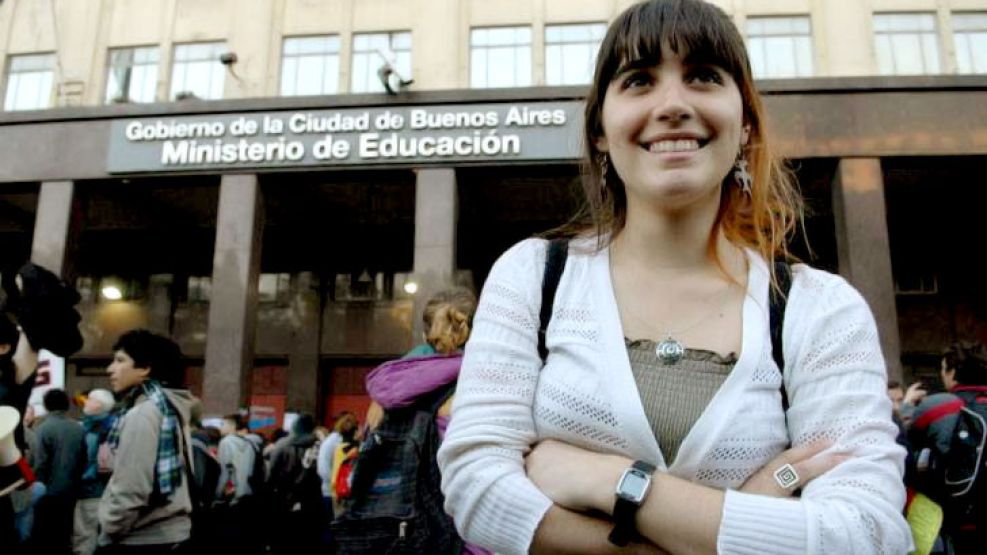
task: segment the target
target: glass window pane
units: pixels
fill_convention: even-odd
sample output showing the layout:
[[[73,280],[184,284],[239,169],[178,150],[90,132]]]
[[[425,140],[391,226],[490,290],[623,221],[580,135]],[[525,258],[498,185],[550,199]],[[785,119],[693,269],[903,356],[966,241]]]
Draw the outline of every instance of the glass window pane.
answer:
[[[766,69],[766,65],[764,47],[764,39],[758,38],[751,38],[748,42],[748,49],[754,78],[761,78],[765,77]]]
[[[134,55],[134,62],[137,64],[149,64],[158,62],[159,50],[157,47],[142,47],[133,49]]]
[[[765,48],[770,54],[767,67],[767,75],[774,77],[787,77],[796,75],[794,51],[792,40],[786,37],[772,37],[765,40]]]
[[[483,88],[487,86],[487,81],[486,74],[487,70],[486,57],[486,50],[474,49],[471,51],[470,70],[470,77],[471,87],[478,88]]]
[[[170,98],[174,99],[178,93],[190,92],[200,99],[215,99],[222,98],[225,73],[225,69],[219,61],[219,56],[225,49],[225,44],[220,42],[213,43],[196,43],[179,45],[175,45],[175,61],[172,72],[172,83],[170,89]]]
[[[577,45],[566,45],[563,50],[564,54],[562,63],[563,67],[562,73],[563,77],[563,84],[578,84],[584,82],[587,63],[587,57],[584,51],[588,49],[587,45]]]
[[[936,31],[936,22],[934,14],[874,14],[875,42],[880,74],[889,74],[908,75],[938,73],[940,69],[938,38]]]
[[[969,13],[954,13],[952,22],[956,52],[958,72],[967,74],[987,72],[987,12],[973,12]]]
[[[895,34],[891,36],[891,43],[894,59],[895,73],[901,75],[911,75],[924,73],[921,44],[917,35],[911,34]]]
[[[510,86],[514,83],[515,68],[513,52],[511,49],[500,47],[490,48],[487,53],[488,73],[487,71],[488,80],[486,84],[487,87],[503,87]]]
[[[322,90],[322,94],[334,94],[339,92],[339,55],[332,55],[327,58],[325,62],[325,70],[323,79]]]
[[[297,94],[295,84],[297,77],[297,69],[298,63],[296,57],[289,57],[282,60],[281,84],[280,87],[281,95],[286,96],[293,96]]]
[[[323,79],[324,63],[322,57],[312,56],[305,56],[298,59],[298,66],[296,94],[301,95],[317,95],[323,92],[321,88]]]
[[[562,66],[562,47],[555,45],[548,45],[546,48],[545,58],[546,76],[546,85],[559,85],[564,84]]]
[[[509,86],[514,86],[523,87],[531,85],[532,70],[531,67],[531,50],[530,46],[527,46],[515,49],[515,56],[517,67],[516,73],[517,77],[515,81]]]
[[[550,26],[546,26],[546,43],[549,44],[556,42],[558,42],[562,39],[564,26],[548,25]]]
[[[987,31],[987,12],[983,13],[975,13],[953,14],[953,27],[954,31]]]
[[[397,52],[397,70],[404,76],[408,76],[412,75],[411,52],[407,51]]]
[[[498,27],[500,28],[471,29],[471,65],[470,72],[471,86],[479,88],[486,87],[502,87],[525,86],[531,83],[531,27]]]
[[[338,92],[338,61],[339,37],[335,35],[309,37],[293,37],[285,40],[282,68],[281,91],[284,96],[325,94]]]
[[[35,72],[25,73],[18,83],[17,90],[17,101],[16,109],[24,109],[24,110],[43,107],[40,97],[43,93],[42,84],[43,74]]]
[[[932,34],[923,34],[921,37],[923,56],[925,63],[924,72],[931,74],[940,73],[939,53],[937,37]]]
[[[50,54],[13,55],[9,58],[6,82],[6,89],[4,101],[4,110],[25,110],[42,109],[50,107],[53,82],[54,55]]]
[[[401,32],[393,34],[391,42],[392,48],[395,50],[410,50],[412,47],[412,37],[410,32]]]
[[[811,31],[810,18],[803,16],[794,17],[752,17],[747,20],[748,46],[751,56],[752,70],[756,78],[779,78],[809,76],[813,75]]]
[[[895,68],[894,59],[892,53],[891,41],[889,35],[876,36],[875,43],[879,75],[891,75],[895,74]]]
[[[109,54],[110,63],[107,72],[107,79],[104,100],[109,103],[122,101],[129,102],[153,102],[156,96],[158,47],[136,47],[112,49]]]
[[[798,38],[795,42],[796,68],[796,75],[800,77],[807,77],[814,75],[814,66],[812,58],[812,50],[811,41],[807,38]]]
[[[978,33],[969,35],[969,46],[967,50],[967,55],[972,63],[971,73],[987,73],[987,33]]]
[[[546,27],[546,84],[552,85],[573,84],[585,84],[591,81],[601,35],[599,28],[605,28],[604,24],[576,24],[572,25],[554,25]]]
[[[154,102],[156,98],[157,76],[157,65],[143,65],[135,67],[132,73],[131,80],[130,96],[132,101],[136,102],[147,103]]]

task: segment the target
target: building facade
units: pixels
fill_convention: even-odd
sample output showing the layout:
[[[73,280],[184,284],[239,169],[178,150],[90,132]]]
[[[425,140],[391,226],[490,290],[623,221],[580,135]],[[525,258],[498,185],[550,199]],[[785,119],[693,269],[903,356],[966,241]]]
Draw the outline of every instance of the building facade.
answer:
[[[9,271],[29,258],[58,270],[81,290],[85,347],[66,364],[69,390],[97,385],[116,335],[134,326],[174,336],[190,359],[189,385],[204,395],[208,413],[219,414],[250,403],[262,416],[300,409],[327,416],[366,405],[361,382],[368,368],[409,348],[420,335],[420,305],[430,292],[453,282],[480,288],[492,262],[511,243],[564,222],[578,206],[581,106],[598,44],[609,21],[631,2],[579,0],[514,1],[448,0],[3,0],[0,4],[0,270]],[[987,300],[975,275],[983,193],[978,172],[987,155],[987,0],[717,0],[745,35],[775,140],[798,177],[811,209],[797,250],[805,260],[841,274],[861,290],[877,317],[890,374],[895,378],[930,374],[942,347],[958,338],[987,338]]]

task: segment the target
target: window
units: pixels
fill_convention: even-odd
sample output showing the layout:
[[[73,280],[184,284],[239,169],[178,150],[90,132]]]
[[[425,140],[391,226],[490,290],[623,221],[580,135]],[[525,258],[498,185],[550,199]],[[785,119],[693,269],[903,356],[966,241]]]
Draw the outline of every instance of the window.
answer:
[[[379,272],[370,273],[368,269],[364,269],[358,273],[346,274],[335,274],[334,285],[331,297],[334,302],[357,301],[372,301],[387,300],[393,297],[393,290],[394,274]]]
[[[910,268],[901,275],[895,275],[894,283],[895,287],[895,293],[899,295],[936,295],[939,291],[938,277],[932,270],[926,269],[918,270],[914,268]]]
[[[219,99],[223,97],[224,79],[226,69],[219,59],[221,54],[225,51],[225,44],[220,42],[212,43],[196,43],[179,45],[175,46],[171,86],[169,97],[174,100],[191,96],[202,99]]]
[[[211,297],[211,276],[189,276],[187,280],[187,301],[191,303],[208,303]]]
[[[874,19],[875,42],[879,74],[884,75],[901,75],[934,74],[940,72],[940,64],[935,19],[934,14],[875,14]]]
[[[393,61],[396,65],[396,70],[406,79],[411,78],[411,32],[393,32],[391,33],[367,33],[354,35],[351,76],[351,92],[357,93],[376,92],[384,92],[384,88],[377,74],[377,70],[382,66],[385,56],[389,57],[393,55]]]
[[[981,73],[987,73],[987,12],[953,14],[953,28],[956,51],[958,72],[962,74]]]
[[[314,36],[306,37],[285,38],[283,47],[281,79],[281,95],[286,96],[313,95],[329,94],[338,92],[340,40],[338,36]]]
[[[587,84],[591,82],[595,66],[595,61],[600,43],[606,32],[605,23],[592,24],[550,25],[545,28],[545,82],[549,85],[570,85]]]
[[[54,54],[13,55],[9,58],[4,105],[4,111],[44,109],[51,106],[55,59]]]
[[[531,62],[531,27],[501,27],[499,28],[476,28],[471,30],[471,87],[478,88],[509,87],[531,86],[532,77]]]
[[[282,304],[287,302],[290,294],[290,274],[286,273],[264,273],[259,275],[258,286],[258,298],[259,302],[277,303]]]
[[[805,15],[795,17],[752,17],[747,19],[747,41],[754,78],[776,78],[807,77],[813,75],[813,60],[810,18]]]
[[[89,303],[93,300],[95,289],[94,278],[87,276],[81,276],[76,279],[76,289],[80,296],[82,303]]]
[[[159,50],[157,46],[149,47],[121,48],[109,50],[109,63],[105,99],[105,103],[126,102],[151,103],[155,101],[158,72]]]

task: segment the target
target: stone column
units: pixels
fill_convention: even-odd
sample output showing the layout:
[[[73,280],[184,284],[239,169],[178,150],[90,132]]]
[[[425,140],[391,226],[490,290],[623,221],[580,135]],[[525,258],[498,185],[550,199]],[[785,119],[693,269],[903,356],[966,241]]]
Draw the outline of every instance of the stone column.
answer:
[[[72,245],[76,243],[79,230],[79,218],[73,217],[74,207],[74,183],[70,181],[55,181],[41,183],[38,201],[31,253],[31,261],[71,280],[74,276],[69,254]]]
[[[456,227],[458,205],[455,170],[450,168],[436,169],[421,169],[417,171],[416,192],[414,274],[419,286],[415,299],[413,316],[413,345],[422,342],[422,328],[421,315],[425,303],[431,295],[452,284],[455,267]]]
[[[880,335],[882,350],[886,359],[889,378],[901,381],[902,375],[899,334],[886,214],[883,175],[879,158],[846,158],[840,160],[833,183],[833,202],[840,274],[859,290],[868,303],[875,317]]]
[[[230,413],[248,404],[252,370],[254,363],[254,352],[260,259],[264,220],[262,195],[256,174],[242,175],[224,175],[221,182],[208,321],[203,390],[205,414],[216,415]]]
[[[291,303],[293,334],[288,368],[287,385],[287,406],[304,413],[316,414],[320,395],[319,380],[321,307],[318,278],[311,272],[301,272],[294,280]]]

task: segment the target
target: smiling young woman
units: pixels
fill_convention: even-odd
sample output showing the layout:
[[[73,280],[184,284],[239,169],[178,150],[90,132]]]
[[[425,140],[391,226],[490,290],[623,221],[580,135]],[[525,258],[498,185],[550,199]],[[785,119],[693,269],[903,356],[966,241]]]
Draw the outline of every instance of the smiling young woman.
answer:
[[[447,508],[467,540],[499,552],[843,553],[906,552],[911,539],[903,517],[903,450],[896,445],[883,360],[872,315],[861,296],[841,278],[792,261],[785,241],[801,217],[801,200],[779,160],[771,155],[742,37],[722,10],[700,0],[653,0],[630,7],[613,22],[601,46],[586,109],[585,216],[556,234],[568,240],[568,251],[545,336],[548,356],[539,357],[537,334],[547,247],[545,239],[528,239],[514,246],[494,264],[484,288],[462,366],[450,428],[439,453]],[[769,293],[782,290],[782,275],[791,278],[781,330],[782,369],[773,354]]]

